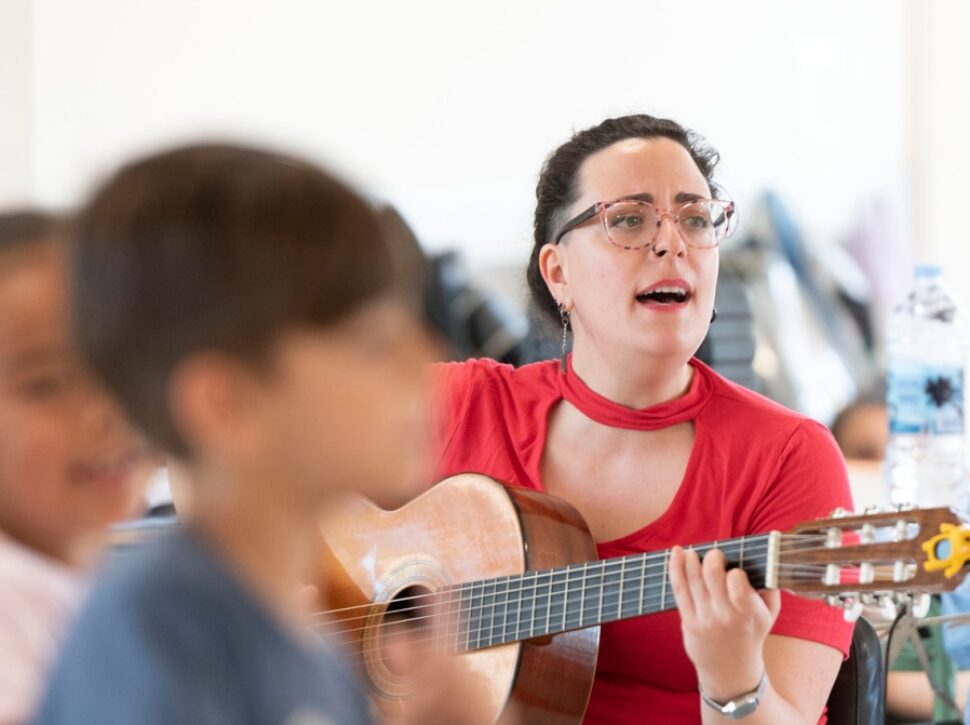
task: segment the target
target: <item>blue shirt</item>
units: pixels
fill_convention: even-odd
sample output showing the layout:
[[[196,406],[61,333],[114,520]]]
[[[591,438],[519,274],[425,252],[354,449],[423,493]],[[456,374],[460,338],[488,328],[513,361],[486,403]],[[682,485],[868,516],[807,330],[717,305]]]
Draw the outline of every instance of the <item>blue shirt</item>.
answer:
[[[68,639],[35,722],[39,725],[188,725],[318,725],[370,723],[367,704],[355,681],[334,655],[322,648],[299,642],[246,589],[217,554],[196,534],[182,530],[145,546],[144,550],[127,555],[95,590]]]

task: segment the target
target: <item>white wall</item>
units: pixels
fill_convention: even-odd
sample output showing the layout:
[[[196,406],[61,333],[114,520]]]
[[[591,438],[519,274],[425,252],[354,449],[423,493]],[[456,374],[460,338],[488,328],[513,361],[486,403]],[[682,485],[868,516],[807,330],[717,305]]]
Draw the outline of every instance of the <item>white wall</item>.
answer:
[[[29,0],[0,0],[0,206],[10,206],[28,203],[32,194],[32,145],[31,141],[33,70],[32,60],[33,42],[33,2]]]
[[[35,196],[42,201],[70,202],[111,164],[135,151],[188,138],[225,135],[271,142],[336,164],[369,188],[395,201],[431,246],[460,242],[477,262],[514,262],[528,253],[534,181],[543,156],[571,132],[612,114],[639,111],[667,114],[703,132],[723,153],[722,181],[742,203],[767,185],[786,193],[810,229],[835,233],[844,229],[861,200],[880,190],[898,191],[908,164],[907,83],[908,6],[905,0],[782,2],[775,0],[673,2],[544,0],[480,3],[375,0],[356,2],[206,0],[86,0],[82,3],[36,0]]]
[[[970,143],[966,140],[970,127],[970,45],[967,41],[970,30],[970,5],[962,0],[925,0],[913,4],[911,27],[913,52],[912,125],[911,150],[912,154],[914,219],[922,257],[926,261],[943,264],[951,281],[959,288],[965,301],[970,302],[970,227],[962,219],[962,213],[970,207]]]

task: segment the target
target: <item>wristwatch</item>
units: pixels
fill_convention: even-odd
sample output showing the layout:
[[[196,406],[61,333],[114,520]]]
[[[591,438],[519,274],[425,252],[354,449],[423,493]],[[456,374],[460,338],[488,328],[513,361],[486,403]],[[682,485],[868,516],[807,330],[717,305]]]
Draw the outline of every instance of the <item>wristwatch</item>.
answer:
[[[756,711],[767,685],[767,673],[764,673],[755,690],[741,695],[722,703],[714,700],[700,690],[700,694],[704,703],[718,712],[724,717],[735,720],[740,719]]]

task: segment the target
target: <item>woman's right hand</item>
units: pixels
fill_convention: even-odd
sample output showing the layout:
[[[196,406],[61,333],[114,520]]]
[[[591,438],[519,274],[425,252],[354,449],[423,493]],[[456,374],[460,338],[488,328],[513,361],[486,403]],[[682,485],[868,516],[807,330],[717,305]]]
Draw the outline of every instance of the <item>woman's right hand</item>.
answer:
[[[755,689],[766,670],[764,659],[765,642],[780,610],[780,595],[777,590],[758,592],[751,585],[742,569],[726,570],[726,559],[721,551],[713,550],[705,555],[702,563],[696,552],[674,547],[669,564],[670,580],[680,613],[685,650],[697,670],[700,687],[707,696],[719,701],[728,700]]]

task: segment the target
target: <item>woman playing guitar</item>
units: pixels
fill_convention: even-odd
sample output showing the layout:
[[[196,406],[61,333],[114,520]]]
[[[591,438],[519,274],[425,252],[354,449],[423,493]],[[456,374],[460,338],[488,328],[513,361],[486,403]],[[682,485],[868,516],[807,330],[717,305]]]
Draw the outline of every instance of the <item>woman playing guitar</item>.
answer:
[[[538,181],[534,244],[527,279],[535,303],[563,328],[563,359],[513,369],[483,359],[441,366],[436,479],[474,470],[509,484],[554,494],[575,506],[587,520],[602,558],[782,529],[851,505],[844,463],[824,427],[731,383],[693,357],[712,322],[720,243],[732,229],[733,204],[719,199],[711,176],[718,157],[701,139],[672,121],[639,115],[608,120],[577,134],[548,157]],[[816,723],[850,642],[852,625],[824,604],[777,592],[756,593],[741,570],[726,571],[723,557],[677,550],[669,565],[678,610],[604,625],[587,722],[727,723],[732,709],[750,724]],[[572,355],[565,355],[567,331],[572,330]]]

